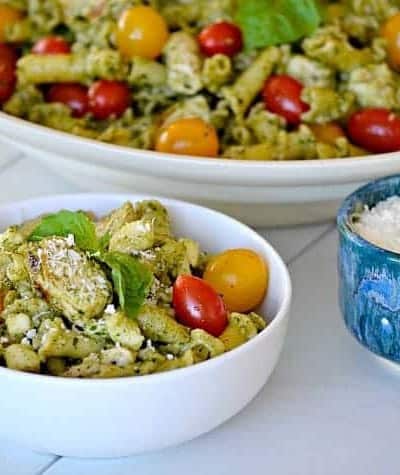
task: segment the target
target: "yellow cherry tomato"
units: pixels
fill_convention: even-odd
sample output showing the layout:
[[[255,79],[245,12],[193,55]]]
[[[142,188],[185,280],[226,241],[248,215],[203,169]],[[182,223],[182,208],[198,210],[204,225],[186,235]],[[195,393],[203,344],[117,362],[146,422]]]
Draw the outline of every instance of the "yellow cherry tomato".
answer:
[[[0,5],[0,42],[4,42],[6,38],[5,35],[6,28],[18,22],[22,17],[22,13],[18,10],[9,6],[5,5]]]
[[[116,35],[116,40],[118,48],[122,55],[129,58],[138,56],[150,59],[154,59],[160,56],[169,36],[168,26],[162,16],[150,6],[135,6],[124,11],[119,19]]]
[[[314,124],[309,126],[318,141],[334,145],[337,139],[346,136],[344,131],[341,126],[333,122],[322,124]]]
[[[228,310],[235,312],[247,312],[253,310],[261,303],[265,296],[268,287],[269,275],[268,267],[262,258],[256,253],[247,249],[234,249],[223,252],[211,260],[207,267],[203,277],[218,293],[222,295]]]
[[[399,13],[389,18],[382,28],[382,35],[387,41],[388,56],[390,64],[396,69],[400,69],[400,13]]]
[[[172,123],[161,130],[156,141],[156,150],[160,152],[184,155],[211,157],[217,157],[219,149],[219,141],[216,131],[213,126],[209,125],[201,119],[197,118],[187,118],[178,120]]]

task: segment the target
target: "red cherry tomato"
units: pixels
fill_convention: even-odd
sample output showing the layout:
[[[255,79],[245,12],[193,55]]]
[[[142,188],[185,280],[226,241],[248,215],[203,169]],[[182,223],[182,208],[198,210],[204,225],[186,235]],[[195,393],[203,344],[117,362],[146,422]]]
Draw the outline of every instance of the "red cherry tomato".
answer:
[[[16,69],[17,55],[15,51],[11,46],[4,44],[0,44],[0,104],[4,103],[10,98],[14,91],[16,82]]]
[[[69,54],[71,51],[70,46],[64,38],[56,36],[49,36],[41,39],[36,42],[32,49],[32,53],[37,54],[43,55],[54,54]]]
[[[352,115],[348,123],[348,133],[352,141],[357,145],[373,153],[386,153],[400,150],[400,117],[396,115],[389,110],[376,108],[368,108],[357,112]]]
[[[277,75],[271,77],[266,83],[263,90],[263,99],[268,110],[285,118],[290,125],[299,125],[301,121],[301,115],[309,110],[309,105],[305,103],[301,100],[301,94],[303,89],[303,85],[295,79],[287,75]]]
[[[243,48],[243,36],[240,28],[234,24],[222,20],[221,22],[215,23],[203,29],[199,35],[198,40],[203,54],[210,57],[219,54],[223,54],[227,56],[232,57],[239,53]]]
[[[222,334],[228,323],[227,312],[222,297],[217,294],[210,284],[199,278],[188,275],[179,276],[174,285],[173,290],[173,305],[179,322],[191,328],[199,328],[204,330],[216,337]]]
[[[131,94],[129,88],[124,82],[101,80],[94,83],[89,89],[89,109],[95,118],[101,120],[113,117],[120,117],[130,105],[131,99]]]
[[[87,113],[89,108],[88,99],[88,92],[87,88],[79,84],[69,83],[63,83],[51,86],[47,93],[46,98],[47,102],[55,102],[64,104],[70,107],[73,116],[78,118],[83,116]]]

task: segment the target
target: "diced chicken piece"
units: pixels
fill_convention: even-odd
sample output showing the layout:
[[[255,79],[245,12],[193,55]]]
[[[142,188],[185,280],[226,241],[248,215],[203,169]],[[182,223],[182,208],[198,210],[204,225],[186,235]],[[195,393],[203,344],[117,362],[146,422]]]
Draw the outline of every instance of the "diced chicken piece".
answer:
[[[69,246],[67,240],[63,238],[50,238],[30,246],[27,252],[27,266],[32,282],[43,294],[48,303],[70,320],[74,322],[86,321],[101,315],[112,298],[112,288],[103,271],[97,263],[90,259],[83,253]]]

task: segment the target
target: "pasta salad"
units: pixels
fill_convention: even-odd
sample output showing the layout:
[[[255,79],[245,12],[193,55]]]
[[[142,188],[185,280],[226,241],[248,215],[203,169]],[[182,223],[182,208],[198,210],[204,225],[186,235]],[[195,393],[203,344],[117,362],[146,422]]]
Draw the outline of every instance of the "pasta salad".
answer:
[[[341,158],[400,150],[400,82],[398,72],[400,65],[400,0],[278,1],[248,0],[0,0],[0,104],[6,113],[49,127],[88,138],[125,146],[168,153],[207,157],[222,157],[237,160],[292,160]]]
[[[233,249],[211,257],[202,252],[197,241],[173,236],[168,211],[158,201],[142,201],[134,204],[127,202],[98,221],[91,213],[63,210],[7,229],[0,237],[0,364],[14,370],[72,378],[108,378],[146,375],[190,366],[218,356],[247,342],[265,328],[266,321],[254,311],[264,299],[268,286],[268,267],[258,254],[246,249]]]

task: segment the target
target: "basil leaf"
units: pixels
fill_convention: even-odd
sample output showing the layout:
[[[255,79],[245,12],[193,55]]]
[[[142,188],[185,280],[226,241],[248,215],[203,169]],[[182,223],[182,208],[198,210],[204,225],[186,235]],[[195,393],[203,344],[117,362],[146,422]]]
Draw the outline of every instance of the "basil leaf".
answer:
[[[238,0],[236,16],[236,22],[241,26],[244,36],[246,47],[249,49],[259,48],[293,42],[301,38],[314,32],[322,20],[319,3],[317,0]]]
[[[65,210],[44,217],[29,237],[29,241],[41,241],[43,238],[56,236],[65,237],[69,235],[73,235],[75,240],[76,246],[82,250],[87,251],[95,251],[99,250],[99,242],[96,235],[95,225],[86,214],[81,211],[75,212]]]
[[[100,258],[110,269],[115,291],[119,298],[120,305],[128,317],[132,318],[136,317],[148,294],[153,281],[153,275],[146,265],[142,264],[138,259],[130,255],[117,252],[109,252],[103,254]]]

